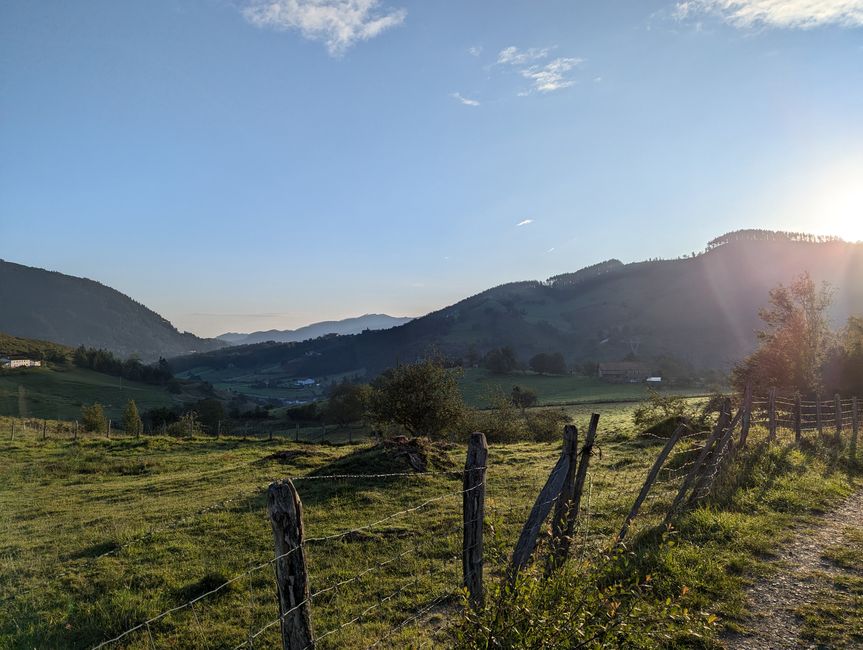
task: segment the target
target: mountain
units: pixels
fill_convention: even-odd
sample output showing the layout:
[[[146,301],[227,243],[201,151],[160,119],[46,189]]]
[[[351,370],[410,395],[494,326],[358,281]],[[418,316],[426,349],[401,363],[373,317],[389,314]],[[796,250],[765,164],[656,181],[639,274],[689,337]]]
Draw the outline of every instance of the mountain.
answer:
[[[121,293],[94,281],[0,260],[0,331],[16,336],[43,340],[70,346],[82,345],[106,349],[122,357],[135,354],[145,361],[220,348],[226,344],[212,339],[201,339],[189,333],[181,333],[166,319]]]
[[[539,352],[562,352],[569,363],[620,360],[632,353],[645,360],[670,358],[698,369],[726,369],[757,345],[755,330],[761,326],[757,311],[767,303],[769,290],[779,283],[788,283],[805,270],[817,281],[828,281],[837,289],[831,317],[838,326],[851,314],[863,314],[863,245],[803,235],[744,230],[715,239],[702,254],[673,260],[658,260],[626,264],[614,260],[544,281],[523,281],[499,286],[396,328],[347,336],[332,336],[300,343],[269,343],[241,346],[172,361],[176,370],[195,367],[254,368],[278,364],[292,376],[315,376],[363,370],[372,375],[399,361],[409,361],[435,350],[452,358],[475,357],[499,346],[511,346],[522,361]]]
[[[247,334],[239,333],[228,333],[220,335],[216,338],[232,345],[254,344],[271,341],[276,342],[297,342],[332,334],[345,335],[358,334],[366,330],[381,330],[399,326],[414,319],[407,317],[394,317],[384,314],[367,314],[362,316],[333,321],[326,321],[315,323],[292,330],[274,330],[260,331]]]

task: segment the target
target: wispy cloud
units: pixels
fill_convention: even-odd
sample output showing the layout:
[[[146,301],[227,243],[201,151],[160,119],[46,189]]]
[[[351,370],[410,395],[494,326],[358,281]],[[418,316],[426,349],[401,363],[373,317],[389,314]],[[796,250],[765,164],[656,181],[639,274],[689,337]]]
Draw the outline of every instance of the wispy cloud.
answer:
[[[532,219],[526,219],[516,224],[517,227],[521,227],[532,223],[535,221]]]
[[[509,65],[516,69],[521,76],[531,81],[532,90],[519,92],[518,96],[525,96],[534,91],[545,93],[556,91],[573,85],[576,81],[567,74],[585,61],[580,58],[560,57],[547,61],[549,54],[553,48],[530,48],[522,51],[513,45],[500,51],[496,62],[501,65]]]
[[[402,8],[394,9],[381,6],[380,0],[247,0],[241,11],[246,20],[257,27],[281,30],[298,30],[306,39],[323,42],[332,56],[338,56],[358,42],[371,39],[391,28],[402,25],[408,12]]]
[[[511,46],[504,49],[498,54],[497,64],[523,65],[547,58],[550,48],[530,48],[526,50],[519,50],[516,46]]]
[[[581,64],[584,60],[577,58],[558,58],[546,64],[539,66],[531,66],[520,71],[522,76],[532,81],[534,90],[544,93],[556,91],[573,85],[575,80],[566,76],[569,71]]]
[[[476,57],[480,56],[483,50],[483,46],[473,46],[469,48],[468,48],[467,52],[472,56]]]
[[[807,29],[827,25],[838,25],[848,27],[863,26],[863,0],[689,0],[677,2],[674,14],[677,19],[687,19],[706,14],[716,15],[726,22],[738,28],[766,27]]]
[[[462,104],[464,105],[473,107],[480,106],[480,102],[477,100],[469,98],[462,96],[459,92],[455,92],[450,95]]]

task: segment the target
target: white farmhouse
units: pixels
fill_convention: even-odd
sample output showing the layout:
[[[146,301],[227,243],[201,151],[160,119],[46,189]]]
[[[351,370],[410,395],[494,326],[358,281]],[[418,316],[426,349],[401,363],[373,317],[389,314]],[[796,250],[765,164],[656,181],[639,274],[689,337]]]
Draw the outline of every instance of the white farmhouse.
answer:
[[[28,358],[19,357],[15,358],[5,357],[0,357],[0,367],[14,369],[14,368],[29,367],[40,367],[43,363],[41,361]]]

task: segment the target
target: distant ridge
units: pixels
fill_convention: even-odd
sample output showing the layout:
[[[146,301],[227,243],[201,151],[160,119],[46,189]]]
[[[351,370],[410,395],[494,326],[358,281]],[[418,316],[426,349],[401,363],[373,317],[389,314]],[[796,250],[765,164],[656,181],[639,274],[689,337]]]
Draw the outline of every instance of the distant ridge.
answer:
[[[213,350],[226,345],[221,341],[200,338],[190,333],[180,332],[166,319],[120,292],[92,280],[0,260],[0,331],[14,336],[51,342],[74,347],[81,345],[109,350],[122,358],[137,354],[143,361],[152,361],[159,358]]]
[[[276,364],[300,377],[362,371],[372,375],[399,362],[423,357],[433,351],[453,359],[478,358],[495,347],[510,346],[522,362],[541,352],[561,352],[568,363],[618,361],[632,354],[644,360],[669,359],[696,369],[726,370],[758,344],[755,332],[761,325],[757,313],[767,303],[769,290],[779,283],[788,284],[805,271],[817,282],[827,281],[837,290],[830,318],[840,327],[849,315],[863,315],[863,243],[850,244],[837,238],[747,229],[714,238],[704,252],[667,260],[652,260],[625,264],[615,259],[543,281],[521,281],[495,287],[393,329],[294,343],[266,343],[236,347],[174,360],[175,369],[233,364],[236,368],[256,368]]]
[[[381,330],[399,326],[411,321],[412,317],[395,317],[384,314],[366,314],[361,316],[332,321],[324,321],[315,323],[292,330],[275,330],[259,331],[247,334],[239,333],[228,333],[220,335],[216,338],[232,345],[242,345],[259,343],[271,341],[284,343],[289,342],[298,342],[331,334],[344,335],[358,334],[366,330]]]

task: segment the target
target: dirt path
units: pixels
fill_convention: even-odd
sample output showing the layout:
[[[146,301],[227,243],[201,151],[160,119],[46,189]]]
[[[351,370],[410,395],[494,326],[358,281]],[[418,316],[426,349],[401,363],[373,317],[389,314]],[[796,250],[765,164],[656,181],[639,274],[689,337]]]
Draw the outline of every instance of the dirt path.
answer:
[[[750,614],[744,625],[751,631],[747,634],[727,634],[722,640],[728,650],[778,650],[820,647],[800,638],[801,623],[793,610],[810,601],[818,586],[818,579],[812,576],[818,573],[835,575],[843,571],[822,557],[825,551],[840,538],[845,527],[863,525],[863,491],[858,491],[834,510],[822,516],[812,527],[802,531],[783,549],[776,561],[777,572],[752,586],[747,592]]]

